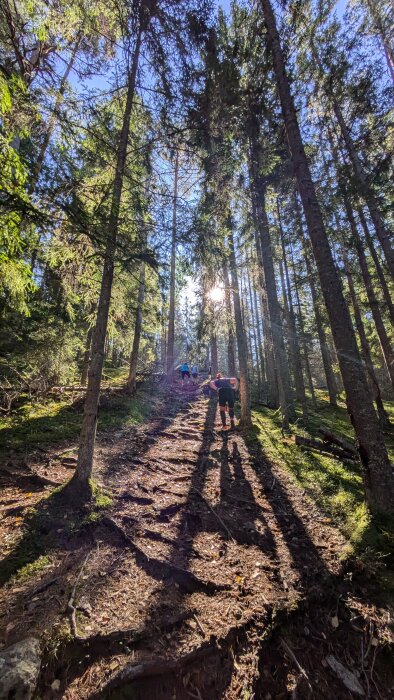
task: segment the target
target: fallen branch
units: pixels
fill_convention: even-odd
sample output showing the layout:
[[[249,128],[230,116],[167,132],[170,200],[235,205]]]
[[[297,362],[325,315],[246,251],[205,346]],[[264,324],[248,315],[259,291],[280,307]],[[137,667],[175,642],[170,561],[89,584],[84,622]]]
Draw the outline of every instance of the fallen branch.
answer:
[[[356,460],[357,458],[355,454],[351,454],[343,450],[330,445],[324,442],[304,437],[297,434],[295,436],[295,441],[296,445],[309,448],[323,453],[327,453],[341,459]]]
[[[76,580],[72,590],[72,592],[68,601],[66,610],[69,615],[70,627],[73,638],[79,640],[83,638],[78,634],[76,619],[76,608],[74,605],[76,590],[82,575],[83,571],[88,560],[90,556],[91,552],[89,551],[86,556],[83,562]]]
[[[208,508],[213,514],[217,519],[224,529],[233,543],[235,543],[235,540],[227,526],[205,498],[201,492],[197,489],[196,488],[192,488],[192,490],[196,492],[204,502]]]
[[[288,644],[283,638],[280,638],[280,643],[281,645],[290,657],[295,664],[298,669],[307,682],[309,689],[313,691],[309,678],[305,670],[301,665],[297,659],[293,651]]]
[[[322,437],[327,441],[332,443],[338,446],[348,453],[357,457],[357,451],[354,445],[341,436],[339,436],[323,427],[319,427],[319,433],[324,436]]]

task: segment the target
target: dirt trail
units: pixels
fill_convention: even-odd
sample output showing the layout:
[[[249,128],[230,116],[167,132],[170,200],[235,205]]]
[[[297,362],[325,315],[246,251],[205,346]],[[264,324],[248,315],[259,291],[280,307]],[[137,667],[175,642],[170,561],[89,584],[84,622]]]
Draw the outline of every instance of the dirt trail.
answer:
[[[113,491],[114,505],[102,520],[54,548],[51,570],[21,587],[9,584],[2,610],[4,630],[11,622],[15,636],[28,619],[31,633],[43,634],[47,641],[46,660],[41,681],[41,697],[74,700],[101,697],[153,699],[179,698],[218,699],[287,697],[290,670],[294,687],[302,687],[297,697],[309,697],[312,682],[297,658],[287,651],[287,662],[280,658],[282,677],[276,676],[266,658],[263,670],[260,662],[267,650],[264,645],[278,621],[308,601],[312,606],[326,594],[326,617],[331,614],[333,583],[340,570],[340,557],[346,542],[335,527],[289,477],[288,473],[269,463],[254,442],[248,444],[240,432],[221,433],[214,403],[176,388],[159,414],[139,431],[123,431],[112,444],[101,445],[99,461],[101,480]],[[319,687],[320,675],[315,673],[314,697],[329,697],[334,689],[338,697],[353,697],[329,669],[329,694]],[[78,639],[69,639],[69,622],[65,611],[77,574],[81,573],[75,599]],[[302,612],[301,635],[309,615]],[[272,650],[279,656],[279,641]]]

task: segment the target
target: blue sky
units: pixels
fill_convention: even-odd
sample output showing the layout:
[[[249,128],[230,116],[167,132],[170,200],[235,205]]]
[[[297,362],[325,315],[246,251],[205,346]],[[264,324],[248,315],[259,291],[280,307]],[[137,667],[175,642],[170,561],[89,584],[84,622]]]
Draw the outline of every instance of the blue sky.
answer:
[[[347,0],[338,0],[336,6],[336,11],[338,12],[339,16],[343,15],[346,8],[347,2]],[[230,9],[231,0],[217,0],[217,4],[227,13]]]

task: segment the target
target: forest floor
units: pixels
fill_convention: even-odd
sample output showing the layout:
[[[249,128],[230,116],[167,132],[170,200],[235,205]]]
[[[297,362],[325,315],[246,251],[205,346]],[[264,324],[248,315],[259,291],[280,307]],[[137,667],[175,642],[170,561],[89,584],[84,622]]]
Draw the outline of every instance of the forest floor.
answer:
[[[300,452],[298,482],[281,458],[274,459],[271,441],[288,443],[275,435],[268,445],[264,411],[255,417],[256,429],[246,434],[221,432],[215,403],[203,397],[200,391],[176,386],[150,397],[150,410],[140,409],[140,425],[109,426],[98,438],[95,475],[96,485],[95,505],[82,511],[65,509],[59,489],[75,468],[76,443],[70,442],[20,455],[3,455],[1,466],[0,538],[2,543],[0,611],[0,639],[6,646],[29,635],[39,638],[44,652],[37,697],[73,699],[100,698],[231,700],[352,697],[391,698],[394,692],[393,629],[393,603],[389,590],[380,586],[377,559],[348,560],[349,538],[338,525],[325,502],[309,488],[307,465]]]

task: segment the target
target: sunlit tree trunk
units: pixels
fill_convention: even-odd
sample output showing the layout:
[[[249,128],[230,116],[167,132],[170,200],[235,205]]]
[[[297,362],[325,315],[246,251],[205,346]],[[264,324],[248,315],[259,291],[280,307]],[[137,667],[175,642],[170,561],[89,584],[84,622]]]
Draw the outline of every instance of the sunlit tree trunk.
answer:
[[[140,269],[137,304],[134,333],[132,348],[130,359],[129,374],[126,388],[127,392],[131,394],[136,391],[136,382],[138,361],[143,318],[142,313],[145,295],[145,262],[141,261]]]
[[[249,386],[248,371],[248,364],[247,360],[248,352],[246,335],[242,320],[241,302],[240,297],[234,243],[233,233],[230,225],[228,229],[229,257],[229,264],[233,297],[233,303],[238,353],[240,391],[241,409],[241,422],[244,427],[251,425],[251,416]]]
[[[393,240],[392,233],[385,224],[382,217],[377,199],[370,185],[359,156],[356,150],[348,128],[346,124],[341,110],[335,98],[336,97],[332,97],[334,112],[339,124],[344,142],[346,146],[353,169],[354,177],[358,187],[358,191],[366,202],[376,234],[381,244],[391,276],[394,278],[394,250],[390,241]]]
[[[362,464],[366,496],[371,507],[389,513],[394,513],[394,475],[392,471],[380,426],[375,413],[366,375],[362,364],[350,315],[342,290],[340,280],[332,256],[320,208],[304,148],[295,107],[285,66],[275,17],[270,0],[260,0],[264,15],[267,31],[269,48],[272,54],[274,71],[289,145],[294,169],[298,184],[315,259],[340,365],[342,377],[345,388],[348,411],[357,436],[359,453]]]
[[[376,270],[381,287],[384,299],[390,318],[393,328],[394,326],[394,306],[384,272],[375,248],[374,241],[373,241],[363,212],[362,207],[358,207],[357,211],[367,244],[374,262]]]
[[[214,379],[218,372],[218,355],[217,338],[216,334],[212,333],[210,339],[210,343],[211,371],[211,375]]]
[[[372,392],[375,402],[380,423],[383,428],[389,427],[390,423],[388,416],[385,410],[378,381],[376,375],[369,346],[356,293],[347,255],[343,245],[342,247],[342,255],[344,263],[344,267],[349,289],[350,297],[353,308],[355,323],[357,331],[359,336],[362,353],[370,382]]]
[[[359,235],[354,217],[352,207],[348,196],[344,194],[344,201],[347,217],[348,218],[359,262],[362,277],[367,294],[369,304],[377,332],[386,366],[393,387],[394,389],[394,354],[379,308],[379,303],[376,297],[372,279],[368,267],[363,245]]]
[[[305,388],[303,375],[300,348],[295,318],[287,260],[287,255],[284,240],[284,235],[280,216],[279,203],[278,204],[278,220],[283,258],[283,268],[280,266],[284,302],[285,310],[287,317],[290,351],[292,356],[295,385],[296,397],[301,406],[304,420],[307,423],[308,415]]]
[[[270,323],[263,264],[261,250],[261,243],[258,233],[259,225],[254,191],[252,190],[251,195],[253,219],[254,221],[254,236],[259,273],[260,291],[263,330],[267,388],[267,405],[275,409],[279,407],[279,394],[276,369],[274,355],[273,343]]]
[[[331,359],[326,335],[324,327],[324,321],[320,306],[320,301],[318,291],[315,282],[314,272],[310,255],[308,242],[304,234],[299,204],[296,194],[294,200],[298,226],[308,278],[315,318],[316,328],[318,336],[323,366],[329,398],[329,401],[332,406],[337,406],[337,400],[336,396],[337,392],[335,377],[333,372]]]
[[[311,397],[313,407],[316,408],[316,398],[313,383],[306,338],[304,322],[298,286],[297,278],[292,249],[291,251],[291,257],[293,273],[293,280],[296,296],[299,325],[301,333],[301,342],[303,351],[304,363],[308,383],[308,387]]]
[[[98,405],[104,356],[104,352],[114,271],[120,207],[127,151],[131,114],[135,91],[135,85],[143,30],[140,26],[138,31],[131,68],[128,76],[126,100],[120,136],[117,150],[116,167],[112,195],[111,207],[108,224],[108,230],[100,294],[98,305],[96,322],[93,333],[91,358],[88,375],[88,383],[85,400],[84,414],[80,436],[77,466],[73,477],[69,483],[70,489],[78,496],[90,495],[90,487],[89,482],[92,472],[97,423]]]
[[[233,328],[233,316],[231,298],[231,291],[228,270],[227,261],[224,261],[223,266],[223,276],[225,291],[225,302],[227,323],[228,335],[227,351],[228,363],[228,370],[229,376],[235,376],[236,372],[235,355],[235,340]]]
[[[89,368],[90,356],[91,344],[93,332],[93,327],[90,327],[87,333],[86,340],[84,355],[82,364],[81,379],[81,386],[85,386],[87,381]]]
[[[178,184],[179,156],[178,151],[176,151],[174,171],[173,201],[172,210],[172,229],[171,252],[170,285],[169,312],[167,339],[167,376],[172,381],[174,374],[174,368],[175,364],[174,359],[175,323],[175,299],[176,249],[177,227],[177,202]]]
[[[257,215],[259,229],[260,245],[268,307],[278,385],[280,402],[283,419],[283,428],[289,428],[289,422],[295,420],[295,413],[290,382],[290,375],[285,348],[281,315],[277,292],[269,226],[265,205],[265,187],[260,174],[260,160],[259,145],[256,132],[258,125],[256,120],[251,117],[249,134],[250,142],[250,147],[252,186],[255,190]]]

